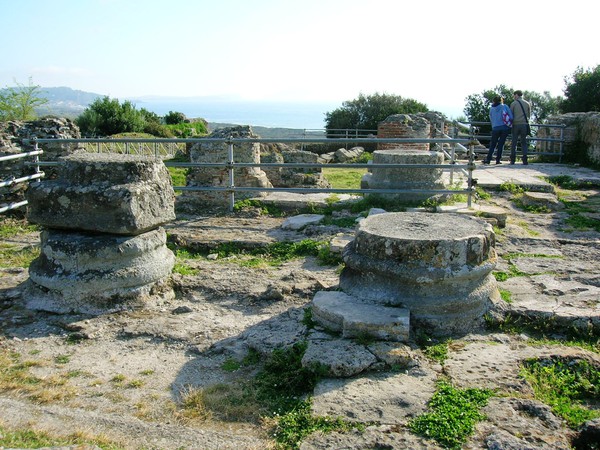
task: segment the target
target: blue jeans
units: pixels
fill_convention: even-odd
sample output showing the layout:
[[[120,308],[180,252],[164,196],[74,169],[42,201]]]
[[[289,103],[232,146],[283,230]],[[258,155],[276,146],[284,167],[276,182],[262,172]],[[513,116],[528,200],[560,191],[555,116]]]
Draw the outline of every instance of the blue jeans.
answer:
[[[512,132],[512,136],[511,151],[510,160],[511,164],[514,164],[516,160],[516,151],[517,143],[520,142],[521,149],[522,153],[522,158],[523,164],[528,164],[527,157],[528,148],[527,137],[527,124],[513,124]]]
[[[492,130],[490,146],[485,162],[489,163],[491,160],[495,150],[497,149],[496,158],[496,163],[500,163],[505,142],[509,134],[510,128],[504,125],[499,127],[494,127]]]

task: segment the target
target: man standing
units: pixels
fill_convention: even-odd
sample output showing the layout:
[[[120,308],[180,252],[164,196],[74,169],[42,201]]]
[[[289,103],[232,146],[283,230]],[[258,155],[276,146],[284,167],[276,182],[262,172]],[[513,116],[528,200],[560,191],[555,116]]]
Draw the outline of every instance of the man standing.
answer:
[[[520,141],[522,154],[522,160],[524,165],[528,164],[527,156],[528,146],[527,140],[529,119],[531,115],[531,107],[529,103],[522,99],[523,92],[517,89],[513,94],[514,100],[510,106],[513,116],[512,138],[511,147],[510,164],[514,164],[516,159],[516,152],[517,142]]]

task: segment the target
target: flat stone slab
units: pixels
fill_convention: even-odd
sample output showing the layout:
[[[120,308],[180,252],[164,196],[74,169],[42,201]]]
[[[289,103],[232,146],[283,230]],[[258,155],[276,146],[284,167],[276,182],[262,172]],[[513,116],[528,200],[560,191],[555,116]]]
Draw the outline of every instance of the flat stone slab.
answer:
[[[363,346],[348,340],[341,340],[310,340],[308,346],[302,359],[302,367],[309,367],[317,365],[327,367],[328,372],[328,376],[345,378],[356,375],[367,370],[378,361],[374,354]]]
[[[533,206],[546,207],[552,210],[557,210],[564,209],[564,204],[558,200],[557,196],[553,193],[539,192],[525,192],[521,198],[521,202],[526,206]]]
[[[496,219],[497,223],[500,228],[504,228],[506,226],[506,222],[509,212],[505,209],[501,207],[490,205],[482,205],[474,203],[473,202],[470,208],[466,203],[459,203],[452,205],[441,205],[436,208],[436,212],[453,213],[468,215],[476,217]]]
[[[313,224],[317,224],[323,220],[325,216],[321,214],[302,214],[293,216],[286,219],[281,225],[284,230],[299,230],[309,225]]]
[[[326,328],[340,332],[344,338],[354,338],[367,335],[381,340],[400,341],[408,341],[410,329],[410,313],[406,308],[388,307],[378,305],[362,303],[343,292],[335,291],[318,291],[315,296],[312,303],[312,314],[315,321]]]
[[[26,193],[28,204],[28,220],[50,228],[88,231],[127,235],[135,235],[147,232],[175,219],[174,205],[175,197],[168,171],[162,162],[158,160],[130,155],[82,153],[65,157],[59,167],[59,179],[35,183],[31,183]]]

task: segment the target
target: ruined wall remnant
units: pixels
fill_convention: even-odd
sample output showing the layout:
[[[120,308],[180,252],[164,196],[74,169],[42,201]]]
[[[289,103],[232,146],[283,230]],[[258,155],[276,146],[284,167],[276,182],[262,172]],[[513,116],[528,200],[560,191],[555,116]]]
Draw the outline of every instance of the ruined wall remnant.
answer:
[[[74,153],[81,150],[78,144],[60,142],[59,139],[75,139],[81,137],[78,127],[69,119],[51,117],[28,122],[16,121],[0,122],[0,156],[6,156],[34,150],[34,144],[25,141],[33,138],[44,139],[57,139],[57,143],[45,144],[39,147],[44,150],[44,154],[39,157],[39,161],[55,161],[60,157]],[[33,174],[36,170],[28,164],[33,158],[25,158],[7,161],[0,164],[0,180],[6,180],[12,177],[18,178]],[[0,204],[24,201],[24,193],[29,183],[25,182],[5,187],[0,187]],[[56,177],[56,169],[52,167],[44,167],[45,179]]]
[[[229,159],[228,154],[229,144],[221,142],[200,142],[187,145],[191,163],[226,163]],[[187,187],[229,187],[229,175],[226,167],[195,167],[190,169],[187,181]],[[183,209],[193,211],[203,205],[226,206],[229,200],[229,194],[224,191],[186,191],[178,199],[178,203]],[[239,187],[272,187],[264,171],[257,167],[235,168],[234,173],[235,185]],[[237,163],[260,163],[260,143],[236,143],[233,148],[234,153],[233,160]],[[206,137],[210,139],[243,138],[258,138],[249,126],[238,126],[230,128],[219,129]],[[259,197],[264,194],[256,192],[236,192],[236,199]]]
[[[542,126],[538,128],[537,137],[542,138],[552,138],[557,140],[561,138],[561,131],[565,141],[564,146],[565,161],[582,163],[587,162],[600,166],[600,112],[585,112],[583,113],[569,113],[560,115],[552,116],[547,119],[547,123],[558,125],[564,125],[564,128],[551,128]],[[560,153],[560,142],[538,141],[536,147],[538,151],[548,153]]]
[[[29,221],[46,227],[41,236],[41,254],[29,267],[31,286],[27,297],[28,307],[61,313],[74,311],[92,314],[142,307],[154,298],[173,297],[169,281],[175,259],[173,254],[166,246],[166,231],[160,226],[175,219],[174,194],[169,173],[162,162],[150,158],[128,155],[80,153],[63,158],[59,166],[57,179],[31,184],[27,192]]]
[[[304,188],[316,187],[321,188],[329,188],[330,184],[324,177],[321,168],[305,168],[267,167],[261,167],[267,175],[272,185],[276,187],[293,188],[297,187]],[[262,163],[282,163],[297,164],[306,163],[315,164],[319,163],[319,155],[308,151],[297,150],[285,144],[269,144],[261,144],[261,154],[260,159]]]
[[[419,115],[397,114],[388,117],[378,125],[378,138],[420,138],[427,139],[431,137],[431,125],[428,119]],[[378,144],[378,150],[396,149],[400,147],[405,150],[416,150],[429,151],[429,143],[402,143],[401,145],[392,143]]]

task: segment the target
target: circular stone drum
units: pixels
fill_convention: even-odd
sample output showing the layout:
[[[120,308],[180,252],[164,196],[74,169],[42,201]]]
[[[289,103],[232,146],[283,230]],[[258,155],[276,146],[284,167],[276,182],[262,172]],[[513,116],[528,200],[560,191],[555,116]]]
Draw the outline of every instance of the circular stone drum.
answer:
[[[92,234],[68,232],[48,229],[41,233],[41,255],[31,263],[29,270],[31,280],[33,284],[28,300],[28,308],[44,310],[61,313],[74,311],[83,313],[96,314],[142,307],[155,295],[165,298],[174,296],[168,282],[175,262],[175,255],[166,247],[166,234],[165,229],[160,228],[135,236],[123,236],[108,234]]]
[[[490,224],[476,218],[457,214],[413,213],[380,213],[366,218],[359,224],[354,241],[344,249],[345,267],[340,276],[340,286],[343,291],[364,302],[405,307],[411,311],[411,324],[432,335],[448,335],[469,332],[483,325],[483,317],[493,302],[500,298],[495,279],[491,273],[496,264],[495,235]]]

